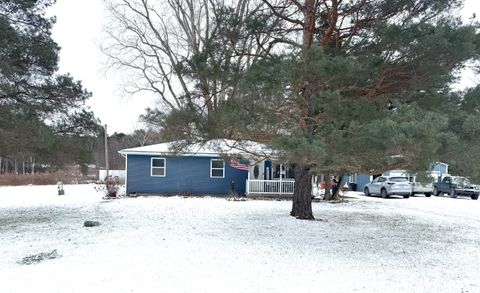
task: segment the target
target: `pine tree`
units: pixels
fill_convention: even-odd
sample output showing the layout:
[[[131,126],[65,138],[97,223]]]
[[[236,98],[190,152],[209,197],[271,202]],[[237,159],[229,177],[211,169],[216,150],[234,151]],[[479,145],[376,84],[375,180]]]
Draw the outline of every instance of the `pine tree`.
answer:
[[[67,143],[60,141],[75,136],[95,135],[98,131],[98,121],[93,114],[84,107],[85,101],[92,95],[84,89],[79,81],[75,81],[70,75],[57,75],[59,46],[51,39],[51,29],[55,19],[45,17],[45,9],[53,4],[55,0],[1,0],[0,5],[0,156],[22,159],[26,156],[45,157],[55,158],[55,153],[69,150],[57,148]]]
[[[296,165],[297,182],[291,215],[303,219],[312,219],[309,180],[304,179],[313,171],[327,174],[351,172],[380,173],[395,168],[424,169],[439,154],[442,136],[448,123],[433,98],[445,99],[448,95],[448,87],[454,78],[453,72],[474,56],[476,35],[474,26],[464,26],[452,12],[462,1],[328,1],[306,0],[301,3],[294,1],[264,1],[274,14],[284,21],[286,29],[301,31],[302,35],[294,34],[290,41],[298,45],[265,60],[250,69],[247,85],[254,99],[269,98],[265,112],[279,112],[277,125],[288,125],[270,141],[284,154],[285,160]]]

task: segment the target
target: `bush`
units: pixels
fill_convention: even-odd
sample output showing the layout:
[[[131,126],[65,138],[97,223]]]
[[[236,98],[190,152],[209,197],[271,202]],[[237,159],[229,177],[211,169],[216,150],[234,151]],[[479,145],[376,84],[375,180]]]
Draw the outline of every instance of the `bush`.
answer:
[[[112,177],[113,176],[109,176],[105,178],[106,196],[111,197],[116,197],[118,193],[120,185],[120,181],[118,176]]]

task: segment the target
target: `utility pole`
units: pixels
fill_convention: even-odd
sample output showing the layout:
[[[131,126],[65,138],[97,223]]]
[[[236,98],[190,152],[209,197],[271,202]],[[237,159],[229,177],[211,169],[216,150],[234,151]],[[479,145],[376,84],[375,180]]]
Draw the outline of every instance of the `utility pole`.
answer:
[[[107,126],[105,123],[104,130],[104,138],[105,152],[105,156],[106,172],[106,176],[108,179],[109,175],[109,166],[108,151],[107,134]]]

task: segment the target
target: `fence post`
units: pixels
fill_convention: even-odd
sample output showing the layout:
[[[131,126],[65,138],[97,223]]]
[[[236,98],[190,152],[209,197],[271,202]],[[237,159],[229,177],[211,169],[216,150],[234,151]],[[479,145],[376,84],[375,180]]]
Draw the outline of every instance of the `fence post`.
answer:
[[[248,195],[250,190],[249,189],[249,181],[247,178],[246,183],[246,194]]]

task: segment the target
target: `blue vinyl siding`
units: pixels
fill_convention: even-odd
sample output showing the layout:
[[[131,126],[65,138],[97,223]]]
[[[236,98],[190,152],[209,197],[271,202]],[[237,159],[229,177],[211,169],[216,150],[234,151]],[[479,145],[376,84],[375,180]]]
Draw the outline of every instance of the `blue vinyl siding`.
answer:
[[[357,175],[357,190],[355,191],[363,192],[363,190],[366,184],[368,184],[370,181],[370,175],[366,174],[361,174],[361,173]]]
[[[436,163],[434,166],[433,170],[436,171],[440,172],[440,174],[446,174],[447,172],[447,165],[442,163]]]
[[[356,191],[363,192],[363,189],[366,184],[370,182],[370,175],[359,173],[355,174],[357,175],[356,182],[354,182],[356,185],[356,189],[351,191]],[[351,183],[352,181],[352,177],[351,175],[347,177],[347,183]]]
[[[212,157],[190,157],[186,156],[174,157],[138,155],[128,155],[127,166],[127,193],[175,194],[183,194],[188,193],[214,195],[228,195],[231,191],[231,183],[234,182],[234,192],[240,194],[244,194],[246,187],[246,180],[248,176],[248,171],[235,169],[225,162],[225,171],[224,178],[210,178],[210,165],[211,159],[219,159]],[[151,177],[151,157],[157,158],[161,157],[166,159],[166,177]]]

